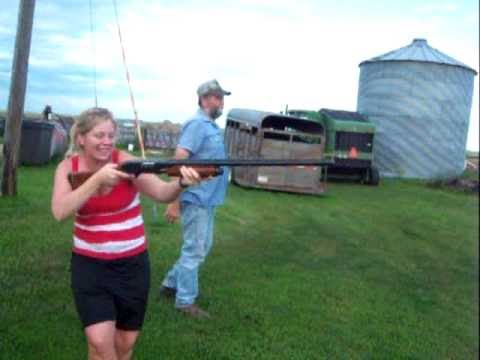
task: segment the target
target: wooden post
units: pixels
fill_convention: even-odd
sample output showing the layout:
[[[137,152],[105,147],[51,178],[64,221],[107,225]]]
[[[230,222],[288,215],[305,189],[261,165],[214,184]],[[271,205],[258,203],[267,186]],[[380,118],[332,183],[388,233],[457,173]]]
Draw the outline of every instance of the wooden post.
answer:
[[[17,172],[21,134],[22,119],[23,115],[28,71],[28,63],[30,48],[34,14],[35,0],[20,0],[15,46],[12,69],[10,90],[5,128],[3,154],[4,154],[3,165],[2,196],[12,196],[16,195]]]

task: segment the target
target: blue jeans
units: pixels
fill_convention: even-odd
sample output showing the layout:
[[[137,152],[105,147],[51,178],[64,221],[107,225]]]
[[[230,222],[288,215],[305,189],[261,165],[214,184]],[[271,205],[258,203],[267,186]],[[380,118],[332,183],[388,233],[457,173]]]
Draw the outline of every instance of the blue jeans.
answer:
[[[200,264],[203,263],[211,248],[213,243],[213,234],[215,207],[203,207],[189,203],[181,203],[181,216],[183,231],[183,243],[180,257],[167,274],[162,284],[164,286],[177,289],[175,305],[178,309],[194,304],[198,294],[198,273]]]

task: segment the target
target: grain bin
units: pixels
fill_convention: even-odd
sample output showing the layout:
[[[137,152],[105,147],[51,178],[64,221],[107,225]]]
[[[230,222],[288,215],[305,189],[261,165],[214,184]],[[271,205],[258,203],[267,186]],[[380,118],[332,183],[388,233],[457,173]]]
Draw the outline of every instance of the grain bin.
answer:
[[[360,63],[360,72],[357,111],[366,116],[376,125],[376,140],[374,154],[375,164],[383,176],[429,179],[451,178],[460,175],[464,169],[467,136],[472,99],[475,70],[429,46],[425,39],[414,39],[410,45]]]

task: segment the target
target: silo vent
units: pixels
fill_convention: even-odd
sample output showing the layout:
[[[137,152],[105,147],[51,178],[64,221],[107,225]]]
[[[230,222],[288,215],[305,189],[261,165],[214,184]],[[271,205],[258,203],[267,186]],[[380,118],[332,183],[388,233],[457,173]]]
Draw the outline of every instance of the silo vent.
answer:
[[[414,39],[413,40],[412,45],[420,47],[422,46],[427,45],[427,40],[425,39],[420,38],[416,38]]]

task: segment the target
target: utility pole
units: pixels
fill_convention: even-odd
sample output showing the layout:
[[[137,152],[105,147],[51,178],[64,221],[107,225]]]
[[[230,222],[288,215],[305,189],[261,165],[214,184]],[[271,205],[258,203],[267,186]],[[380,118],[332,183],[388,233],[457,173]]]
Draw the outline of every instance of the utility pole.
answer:
[[[19,152],[21,137],[21,130],[25,98],[28,70],[28,61],[29,57],[34,14],[35,0],[20,0],[18,20],[12,69],[11,81],[5,129],[3,152],[4,157],[3,162],[2,196],[14,196],[17,192],[17,169],[19,161]]]

